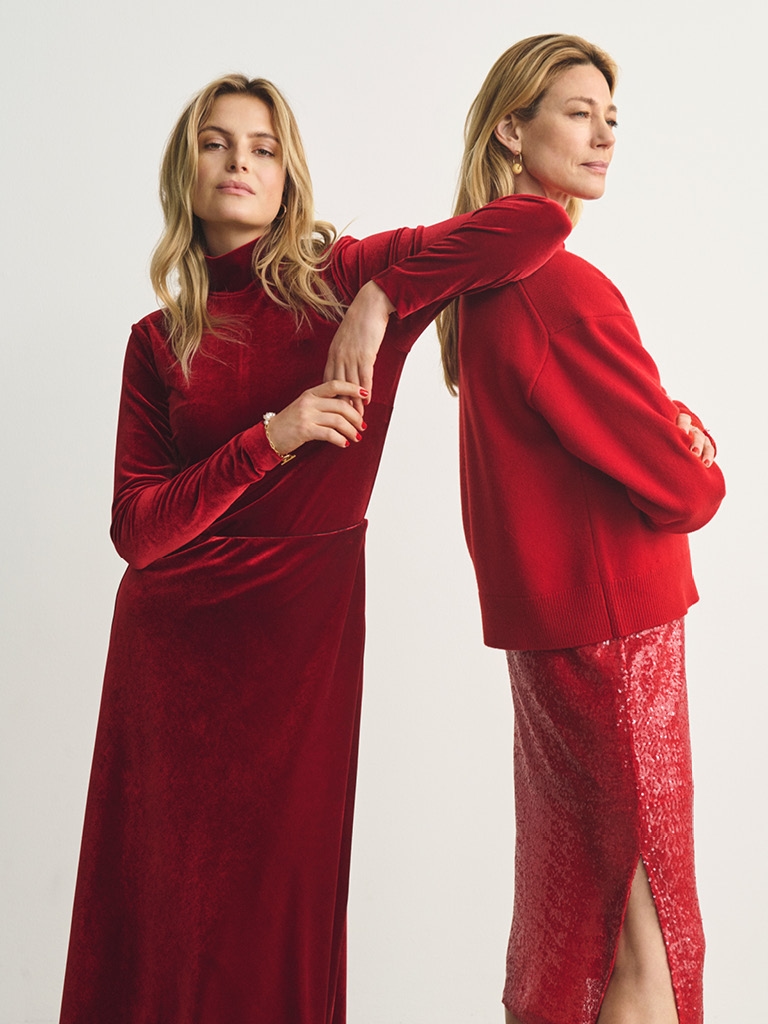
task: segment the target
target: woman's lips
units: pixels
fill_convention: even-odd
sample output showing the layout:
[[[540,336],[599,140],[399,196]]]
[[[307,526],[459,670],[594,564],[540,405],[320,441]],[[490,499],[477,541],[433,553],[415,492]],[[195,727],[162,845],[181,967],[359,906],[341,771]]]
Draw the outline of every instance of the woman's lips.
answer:
[[[252,188],[245,182],[232,180],[224,182],[217,187],[217,190],[230,194],[244,194],[253,195],[254,193]]]
[[[597,174],[606,175],[609,165],[607,162],[594,161],[596,162],[592,162],[584,163],[583,166]]]

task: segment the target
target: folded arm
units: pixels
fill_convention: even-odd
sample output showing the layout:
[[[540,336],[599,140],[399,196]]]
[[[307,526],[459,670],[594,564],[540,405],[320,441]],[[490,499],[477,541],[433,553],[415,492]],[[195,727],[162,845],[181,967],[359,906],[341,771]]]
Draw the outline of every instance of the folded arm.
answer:
[[[573,325],[552,338],[549,353],[531,393],[531,403],[544,415],[568,451],[625,485],[630,499],[656,529],[681,533],[697,530],[713,516],[724,496],[724,482],[719,468],[712,462],[715,449],[696,416],[683,405],[670,400],[660,383],[655,364],[640,342],[630,315],[593,318]]]
[[[111,536],[118,553],[134,567],[140,569],[194,540],[227,511],[246,489],[282,463],[281,455],[294,451],[308,440],[322,440],[342,447],[357,441],[363,419],[348,401],[360,394],[358,386],[336,380],[307,390],[271,420],[268,439],[261,421],[239,433],[205,459],[182,469],[174,443],[168,410],[168,390],[155,365],[150,342],[140,327],[134,329],[126,355],[118,428]]]

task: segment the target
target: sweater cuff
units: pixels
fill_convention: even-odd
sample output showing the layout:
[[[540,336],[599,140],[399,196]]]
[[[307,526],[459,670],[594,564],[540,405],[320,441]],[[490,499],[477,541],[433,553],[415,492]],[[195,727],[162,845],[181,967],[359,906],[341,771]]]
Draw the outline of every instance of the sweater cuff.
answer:
[[[242,433],[241,438],[241,449],[251,467],[258,477],[271,470],[281,464],[281,458],[274,450],[267,439],[264,424],[260,422]]]

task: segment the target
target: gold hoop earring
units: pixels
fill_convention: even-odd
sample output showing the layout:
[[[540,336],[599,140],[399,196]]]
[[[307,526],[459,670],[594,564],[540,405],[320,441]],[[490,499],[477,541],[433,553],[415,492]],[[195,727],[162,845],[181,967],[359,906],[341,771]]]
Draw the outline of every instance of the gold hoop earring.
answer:
[[[521,174],[523,170],[522,157],[522,152],[517,154],[513,154],[511,169],[513,174],[517,176]]]

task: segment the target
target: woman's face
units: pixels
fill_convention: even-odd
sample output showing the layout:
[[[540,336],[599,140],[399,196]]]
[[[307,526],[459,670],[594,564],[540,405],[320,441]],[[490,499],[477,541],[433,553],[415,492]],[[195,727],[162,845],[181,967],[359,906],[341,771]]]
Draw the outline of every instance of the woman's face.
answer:
[[[544,95],[535,118],[528,122],[518,121],[511,113],[496,127],[496,136],[513,154],[522,153],[523,172],[515,178],[515,191],[544,196],[564,205],[569,196],[585,200],[600,198],[604,192],[606,175],[613,153],[616,112],[607,82],[601,72],[593,65],[578,65],[564,71]]]
[[[192,199],[193,211],[202,224],[207,247],[211,255],[221,255],[261,236],[279,213],[285,181],[280,143],[277,138],[268,106],[256,97],[238,94],[227,94],[217,98],[208,117],[198,133],[198,174]]]

